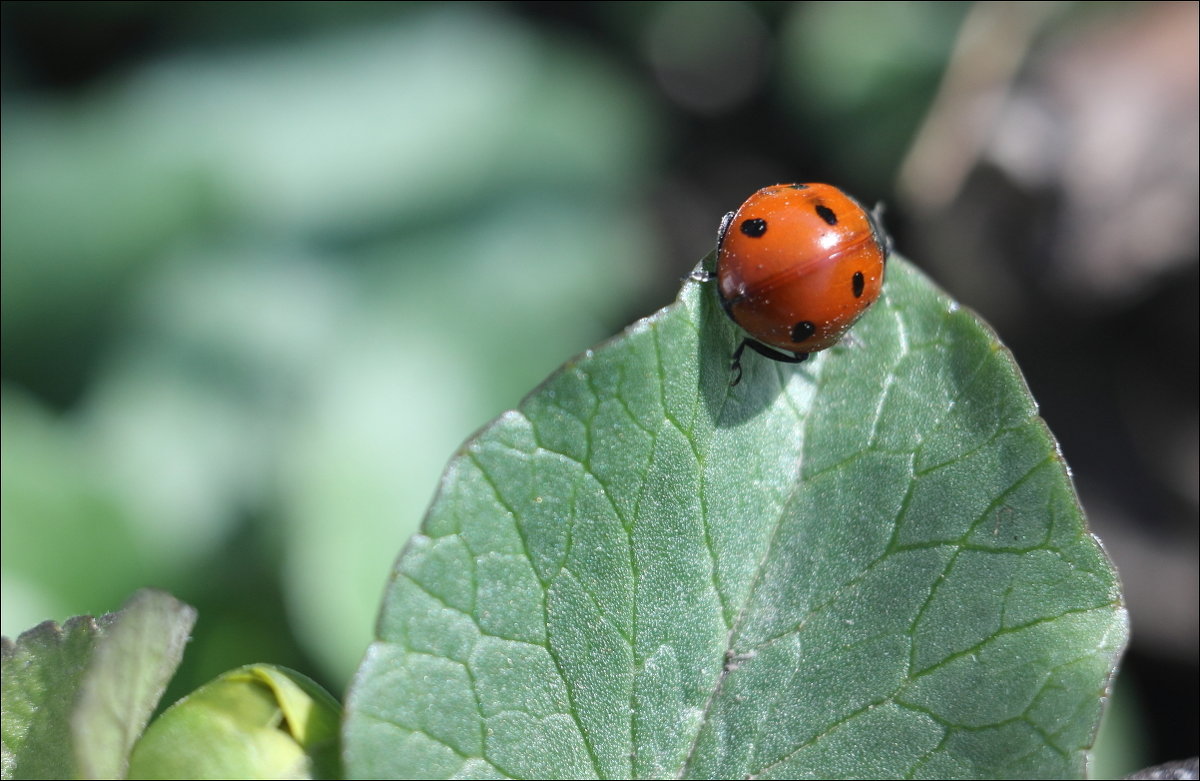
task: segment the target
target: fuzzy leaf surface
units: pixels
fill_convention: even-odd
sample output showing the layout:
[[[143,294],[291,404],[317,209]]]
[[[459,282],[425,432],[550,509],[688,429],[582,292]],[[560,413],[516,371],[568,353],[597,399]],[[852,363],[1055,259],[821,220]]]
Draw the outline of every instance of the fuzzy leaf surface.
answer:
[[[881,300],[855,328],[856,342],[787,366],[747,352],[743,382],[731,388],[728,357],[740,338],[706,285],[687,282],[678,301],[566,365],[522,402],[463,445],[451,461],[424,524],[397,561],[373,643],[351,689],[344,731],[346,773],[353,777],[830,778],[836,777],[1081,778],[1106,688],[1126,636],[1126,618],[1113,568],[1085,524],[1064,463],[1010,355],[979,320],[948,299],[902,259],[894,258]]]

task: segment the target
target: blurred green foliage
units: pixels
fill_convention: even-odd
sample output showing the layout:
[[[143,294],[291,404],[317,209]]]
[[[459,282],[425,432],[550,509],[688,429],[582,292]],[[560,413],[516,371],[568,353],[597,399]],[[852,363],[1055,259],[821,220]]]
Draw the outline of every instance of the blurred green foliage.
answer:
[[[780,95],[798,124],[817,131],[811,143],[830,154],[829,165],[848,174],[845,186],[859,192],[866,188],[885,193],[895,176],[897,166],[928,109],[928,98],[936,89],[963,18],[971,4],[964,3],[814,3],[798,6],[781,32],[784,66],[779,70],[785,86]]]
[[[633,206],[654,149],[655,117],[634,84],[596,57],[537,34],[492,9],[457,8],[394,9],[367,27],[337,25],[283,41],[175,51],[74,95],[7,89],[3,135],[4,633],[13,635],[43,619],[110,611],[138,586],[160,585],[197,603],[205,616],[195,651],[213,653],[199,680],[239,662],[315,659],[326,680],[342,686],[367,642],[389,566],[404,540],[395,530],[398,516],[415,529],[447,456],[470,431],[513,403],[563,359],[602,338],[626,316],[624,299],[643,283],[652,234]],[[281,13],[312,14],[294,5]]]

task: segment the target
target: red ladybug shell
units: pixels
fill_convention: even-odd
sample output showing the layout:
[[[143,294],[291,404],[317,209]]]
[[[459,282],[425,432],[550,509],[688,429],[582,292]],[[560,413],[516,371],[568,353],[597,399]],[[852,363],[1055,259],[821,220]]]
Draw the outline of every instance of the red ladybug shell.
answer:
[[[832,347],[880,295],[890,243],[877,219],[850,196],[828,184],[782,184],[760,189],[723,223],[718,242],[717,282],[720,300],[728,315],[754,339],[777,349],[795,352],[800,356]]]

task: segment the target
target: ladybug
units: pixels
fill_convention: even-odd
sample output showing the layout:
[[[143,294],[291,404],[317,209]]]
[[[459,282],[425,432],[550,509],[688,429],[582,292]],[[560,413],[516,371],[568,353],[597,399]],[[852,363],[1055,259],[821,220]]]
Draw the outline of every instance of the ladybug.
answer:
[[[887,258],[891,251],[891,240],[881,225],[880,207],[868,212],[856,200],[830,184],[779,184],[757,191],[736,211],[725,215],[718,232],[716,281],[719,300],[725,312],[747,335],[731,356],[732,386],[741,382],[741,356],[747,347],[766,357],[786,363],[802,363],[810,354],[834,346],[880,295]]]

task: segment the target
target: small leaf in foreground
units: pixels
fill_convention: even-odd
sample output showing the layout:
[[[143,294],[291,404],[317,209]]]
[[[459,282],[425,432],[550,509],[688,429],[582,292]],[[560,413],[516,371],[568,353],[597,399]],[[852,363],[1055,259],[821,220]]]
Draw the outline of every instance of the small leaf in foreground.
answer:
[[[273,665],[250,665],[223,674],[170,707],[152,723],[132,754],[129,778],[338,778],[338,733],[340,710],[338,703],[317,684],[299,673]]]
[[[20,635],[15,642],[6,637],[3,641],[2,709],[3,765],[0,778],[70,778],[75,774],[70,726],[70,717],[80,684],[92,655],[96,639],[114,617],[110,615],[98,619],[88,616],[74,617],[60,626],[49,620]]]
[[[373,643],[351,687],[344,736],[348,776],[487,777],[1022,777],[1082,777],[1103,697],[1128,630],[1114,571],[1085,524],[1063,461],[1011,358],[977,319],[948,300],[902,259],[894,258],[881,300],[855,328],[860,345],[831,349],[796,367],[748,357],[742,384],[730,388],[728,357],[739,338],[706,288],[686,284],[679,301],[562,368],[522,403],[465,444],[452,460],[422,528],[397,561]]]
[[[70,717],[77,771],[82,778],[122,778],[127,771],[130,752],[149,720],[179,664],[196,618],[195,609],[162,592],[142,589],[129,601],[99,641],[82,684],[78,700]]]
[[[194,609],[159,591],[143,590],[135,594],[121,611],[98,618],[83,616],[70,619],[61,628],[49,621],[21,635],[16,642],[3,639],[3,778],[53,778],[58,777],[123,778],[132,745],[142,731],[179,662],[195,618]]]

